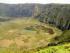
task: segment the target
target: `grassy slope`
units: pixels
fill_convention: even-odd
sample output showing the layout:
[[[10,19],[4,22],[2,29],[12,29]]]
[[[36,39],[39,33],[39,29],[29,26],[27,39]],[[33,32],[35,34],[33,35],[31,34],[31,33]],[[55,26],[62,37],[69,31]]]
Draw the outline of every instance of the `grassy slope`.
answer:
[[[59,36],[62,32],[58,29],[56,27],[52,27],[47,24],[48,25],[39,22],[38,20],[32,19],[23,19],[25,20],[21,19],[23,20],[18,19],[17,20],[9,21],[10,22],[1,23],[0,28],[0,53],[33,53],[35,51],[48,45],[55,36]],[[54,33],[49,33],[52,32]]]
[[[49,48],[42,49],[39,51],[35,53],[70,53],[70,43],[62,45],[61,45],[49,47]]]
[[[62,43],[58,45],[57,46],[53,46],[46,48],[39,50],[41,51],[35,52],[38,53],[70,53],[70,42],[69,44],[70,38],[70,30],[67,30],[63,32],[61,36],[57,37],[57,39],[53,41],[56,42],[57,41]]]

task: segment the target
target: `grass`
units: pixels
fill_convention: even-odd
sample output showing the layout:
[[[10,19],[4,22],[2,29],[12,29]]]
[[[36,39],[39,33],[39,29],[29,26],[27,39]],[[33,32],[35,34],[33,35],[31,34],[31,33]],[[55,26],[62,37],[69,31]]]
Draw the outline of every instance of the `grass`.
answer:
[[[47,48],[41,49],[42,50],[35,52],[38,53],[70,53],[70,43],[66,44],[56,46],[52,46]]]
[[[62,36],[56,36],[53,41],[53,43],[59,42],[58,43],[58,45],[56,46],[51,46],[46,48],[40,49],[38,49],[40,50],[35,53],[70,53],[70,41],[69,43],[70,39],[70,30],[66,30],[60,35]]]
[[[0,53],[34,53],[32,52],[36,51],[40,48],[44,48],[44,47],[48,46],[48,44],[55,38],[53,37],[60,36],[62,33],[63,32],[55,27],[53,27],[48,24],[40,23],[38,20],[34,19],[30,18],[32,19],[19,19],[11,21],[5,22],[6,23],[1,23],[0,28]]]

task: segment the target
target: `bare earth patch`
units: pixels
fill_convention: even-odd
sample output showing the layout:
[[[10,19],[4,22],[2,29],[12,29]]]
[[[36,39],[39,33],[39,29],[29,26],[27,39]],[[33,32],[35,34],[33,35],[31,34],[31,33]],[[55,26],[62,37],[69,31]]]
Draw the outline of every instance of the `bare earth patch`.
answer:
[[[20,39],[15,39],[15,44],[16,42],[17,47],[20,47],[24,45],[24,41],[23,41]]]
[[[9,47],[13,42],[13,40],[9,40],[5,39],[4,40],[0,40],[0,46],[3,47]]]

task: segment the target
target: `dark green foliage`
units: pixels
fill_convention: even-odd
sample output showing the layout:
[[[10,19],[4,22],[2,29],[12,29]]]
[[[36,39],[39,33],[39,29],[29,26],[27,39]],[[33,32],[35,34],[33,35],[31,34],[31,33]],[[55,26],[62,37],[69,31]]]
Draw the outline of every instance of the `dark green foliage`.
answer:
[[[51,40],[53,41],[49,44],[49,46],[54,45],[56,45],[64,43],[70,42],[70,30],[67,30],[63,32],[61,36],[57,36],[53,39],[55,40]]]
[[[19,5],[11,4],[0,4],[0,16],[5,16],[3,17],[7,16],[5,17],[12,17],[7,19],[9,20],[12,19],[14,19],[14,17],[34,17],[38,19],[40,19],[38,20],[45,23],[49,23],[54,25],[58,27],[59,29],[64,30],[70,29],[70,4],[17,4]],[[3,21],[4,21],[4,19],[4,18],[0,20]],[[6,19],[5,18],[5,20],[6,20]]]
[[[70,29],[70,5],[66,5],[54,4],[49,4],[44,7],[46,7],[44,11],[42,11],[39,15],[35,16],[42,22],[53,24],[62,30],[65,30]]]
[[[57,38],[56,40],[59,40],[61,42],[70,42],[70,30],[65,30],[67,31],[64,31],[62,35]]]

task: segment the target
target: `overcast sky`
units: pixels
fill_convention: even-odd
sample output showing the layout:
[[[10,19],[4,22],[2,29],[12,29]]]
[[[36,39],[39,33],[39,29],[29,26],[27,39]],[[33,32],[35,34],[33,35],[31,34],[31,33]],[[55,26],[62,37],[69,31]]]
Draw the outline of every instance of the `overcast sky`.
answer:
[[[65,3],[70,4],[70,0],[0,0],[0,3],[8,3],[12,4],[21,3],[40,3],[44,4],[51,3]]]

